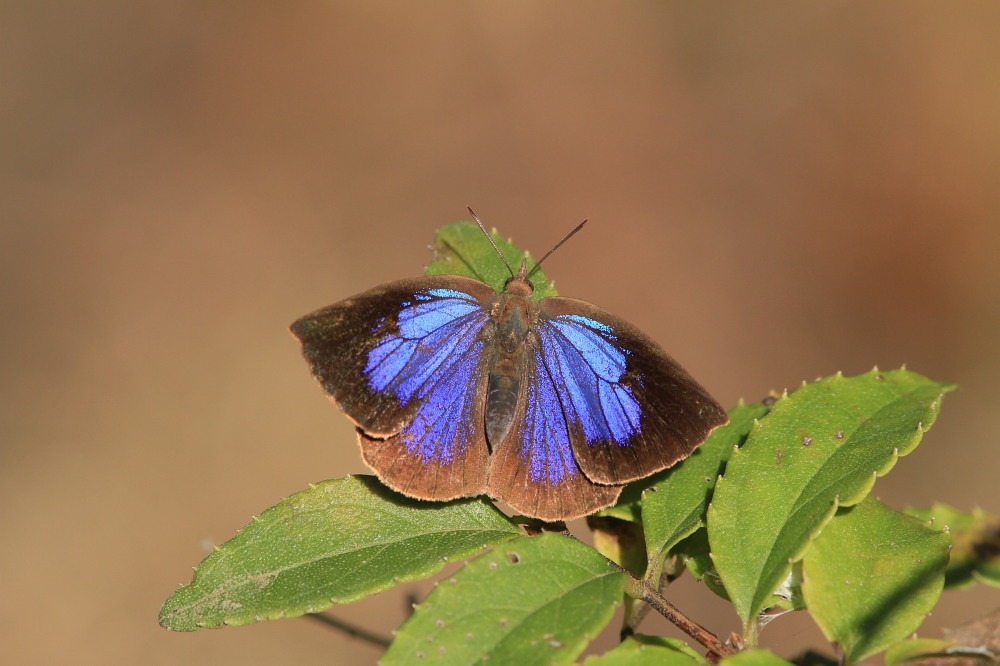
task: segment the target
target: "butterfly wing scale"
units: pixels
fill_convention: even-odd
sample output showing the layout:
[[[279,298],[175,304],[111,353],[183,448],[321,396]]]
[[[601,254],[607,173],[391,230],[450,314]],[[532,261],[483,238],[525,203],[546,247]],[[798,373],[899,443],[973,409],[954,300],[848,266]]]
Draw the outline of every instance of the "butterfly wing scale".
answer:
[[[687,456],[716,427],[728,421],[723,408],[654,342],[625,321],[581,300],[563,298],[543,298],[535,327],[519,360],[522,389],[511,431],[490,455],[484,427],[485,396],[493,341],[489,315],[497,294],[482,282],[458,276],[435,276],[391,282],[303,317],[291,326],[303,346],[303,354],[323,388],[356,424],[363,458],[388,486],[416,498],[442,500],[488,492],[522,513],[546,520],[569,520],[614,504],[624,483],[652,474]]]
[[[567,423],[560,405],[559,390],[554,379],[541,362],[538,346],[522,355],[521,364],[523,390],[512,429],[505,440],[493,453],[488,484],[488,493],[505,501],[514,509],[526,515],[549,521],[568,520],[592,513],[616,502],[622,487],[595,484],[583,475],[573,455]]]
[[[582,472],[590,480],[600,484],[623,484],[671,466],[691,453],[713,429],[729,421],[724,409],[684,370],[651,339],[629,323],[589,303],[575,299],[554,297],[543,299],[537,331],[540,347],[539,362],[560,389],[558,395],[574,457]]]
[[[303,353],[324,390],[357,425],[363,459],[387,485],[414,498],[442,500],[482,493],[485,486],[489,455],[483,427],[483,399],[489,305],[496,295],[490,287],[476,280],[455,276],[437,276],[394,281],[315,312],[293,323],[291,330],[303,345]]]

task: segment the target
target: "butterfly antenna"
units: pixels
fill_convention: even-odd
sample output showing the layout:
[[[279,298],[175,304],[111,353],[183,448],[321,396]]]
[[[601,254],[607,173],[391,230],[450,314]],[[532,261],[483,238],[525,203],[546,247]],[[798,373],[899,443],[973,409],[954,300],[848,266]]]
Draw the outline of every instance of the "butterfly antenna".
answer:
[[[529,278],[539,269],[543,261],[551,255],[562,245],[583,228],[589,219],[585,219],[571,231],[551,249],[538,261],[526,277]]]
[[[471,207],[467,205],[467,209],[494,249],[503,262],[512,277],[514,277],[514,272],[494,240],[477,215]]]

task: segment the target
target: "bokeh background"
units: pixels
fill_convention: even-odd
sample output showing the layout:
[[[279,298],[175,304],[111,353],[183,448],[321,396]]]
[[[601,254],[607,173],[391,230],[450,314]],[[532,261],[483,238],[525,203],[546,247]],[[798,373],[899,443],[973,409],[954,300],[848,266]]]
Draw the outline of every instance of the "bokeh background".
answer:
[[[436,226],[465,217],[466,204],[523,246],[542,253],[583,217],[592,223],[546,264],[563,294],[585,298],[628,318],[657,339],[727,405],[826,374],[900,366],[962,384],[921,446],[875,488],[893,506],[943,501],[998,510],[996,413],[1000,323],[1000,5],[994,3],[366,2],[116,2],[6,2],[0,5],[0,551],[0,659],[5,663],[149,664],[368,663],[378,651],[301,619],[191,634],[168,633],[157,626],[158,607],[213,544],[224,541],[258,512],[313,481],[363,471],[351,428],[314,385],[285,326],[301,314],[388,280],[420,273]],[[416,584],[334,612],[385,631],[403,620],[405,593],[423,594],[428,586]],[[928,635],[1000,605],[996,590],[949,593],[922,632]],[[737,627],[729,610],[696,585],[680,585],[673,598],[697,620],[723,634]],[[802,615],[772,623],[763,640],[787,653],[822,639]]]

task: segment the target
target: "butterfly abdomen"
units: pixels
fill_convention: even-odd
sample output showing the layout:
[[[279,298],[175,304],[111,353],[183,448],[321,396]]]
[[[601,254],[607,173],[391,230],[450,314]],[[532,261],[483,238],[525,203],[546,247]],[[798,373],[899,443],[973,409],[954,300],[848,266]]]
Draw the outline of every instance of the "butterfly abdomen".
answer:
[[[511,429],[517,413],[522,385],[523,367],[527,343],[538,314],[538,306],[531,296],[531,284],[525,280],[512,279],[495,303],[491,313],[495,348],[490,364],[485,413],[486,440],[494,451],[505,440]]]
[[[489,374],[485,414],[485,424],[487,439],[491,449],[495,450],[506,438],[510,431],[517,411],[521,383],[520,356],[515,354],[499,353],[495,359]]]

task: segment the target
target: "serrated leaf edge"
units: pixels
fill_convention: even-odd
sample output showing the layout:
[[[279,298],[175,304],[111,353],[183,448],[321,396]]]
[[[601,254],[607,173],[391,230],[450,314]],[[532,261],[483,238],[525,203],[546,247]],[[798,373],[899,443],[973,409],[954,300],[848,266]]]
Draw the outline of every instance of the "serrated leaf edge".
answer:
[[[570,594],[591,585],[602,584],[611,577],[621,578],[623,586],[629,577],[625,572],[617,570],[606,557],[608,566],[606,570],[561,591],[559,597],[550,600],[535,608],[515,623],[506,625],[507,632],[490,649],[495,649],[497,645],[521,627],[531,618],[560,601]],[[583,632],[576,643],[563,645],[572,659],[576,658],[596,636],[600,629],[596,634],[589,631]],[[457,584],[460,580],[463,571],[470,571],[471,567],[489,568],[489,563],[484,561],[492,553],[484,553],[468,563],[460,570],[446,580]],[[605,627],[623,601],[622,595],[616,595],[606,610],[607,618],[601,628]],[[430,595],[424,602],[413,607],[414,615],[419,611],[426,611],[431,608],[432,601]],[[561,560],[564,564],[570,564],[589,573],[585,567]],[[397,636],[405,631],[405,624],[393,634]],[[517,540],[537,538],[529,536],[521,536]]]
[[[272,613],[256,614],[246,618],[235,615],[224,616],[217,622],[195,621],[192,626],[199,628],[219,628],[225,626],[244,626],[261,622],[295,617],[327,610],[335,605],[344,605],[388,590],[401,583],[424,579],[437,573],[450,560],[464,559],[518,537],[516,532],[505,533],[497,530],[498,534],[507,534],[510,538],[469,551],[460,551],[450,557],[444,555],[440,563],[407,575],[395,576],[384,584],[354,595],[331,596],[328,603],[314,604],[303,608],[285,609]],[[170,625],[169,620],[218,596],[224,591],[225,584],[220,584],[194,601],[168,609],[169,602],[181,591],[195,586],[205,565],[219,556],[222,546],[214,545],[212,551],[197,565],[192,568],[194,574],[190,583],[181,583],[163,604],[158,618],[160,626],[170,631],[181,631]],[[272,579],[284,572],[341,554],[359,552],[364,549],[343,551],[301,562],[274,572],[263,572],[254,575]],[[263,512],[277,511],[288,506],[297,495],[315,489],[318,484],[310,482],[306,489],[284,497]],[[487,530],[465,530],[443,529],[419,533],[420,538],[438,533],[443,534],[482,533]],[[239,528],[223,545],[239,538],[242,533],[261,520],[260,515],[253,514],[247,524]],[[401,543],[416,537],[381,542],[368,548],[374,548]],[[465,515],[470,515],[470,508],[475,502],[467,501],[458,506]],[[348,475],[329,481],[342,482],[353,479],[356,475]],[[341,507],[350,503],[342,501]]]
[[[912,452],[918,446],[924,435],[936,422],[945,393],[955,388],[954,384],[935,383],[942,388],[937,397],[928,405],[928,415],[925,421],[919,422],[912,437],[908,440],[903,450],[895,446],[883,466],[870,473],[868,482],[859,488],[858,492],[847,498],[835,497],[833,502],[815,528],[811,530],[803,544],[786,563],[789,568],[801,560],[810,545],[823,530],[835,514],[838,508],[853,506],[869,495],[876,481],[893,469],[899,458]],[[838,383],[861,377],[888,374],[875,367],[867,373],[848,378],[840,371],[828,377],[819,377],[813,384],[825,381]],[[734,445],[729,464],[734,462],[745,453],[743,449],[756,431],[763,427],[759,419],[755,419],[743,447]],[[789,394],[786,388],[772,407],[768,417],[778,414],[780,409],[788,409],[782,405],[793,400],[796,393]],[[762,600],[774,595],[773,590],[759,598],[755,594],[751,606],[756,606]],[[716,479],[715,493],[726,478],[723,474]],[[706,513],[707,517],[714,510],[713,502],[709,502]],[[717,568],[714,552],[710,550],[709,555],[714,567]],[[767,559],[760,572],[766,569],[771,559]],[[910,392],[900,394],[896,400],[905,398]],[[750,636],[756,635],[756,630],[744,627],[751,630]],[[808,386],[810,382],[803,381],[800,386]],[[906,371],[905,365],[897,371]]]

